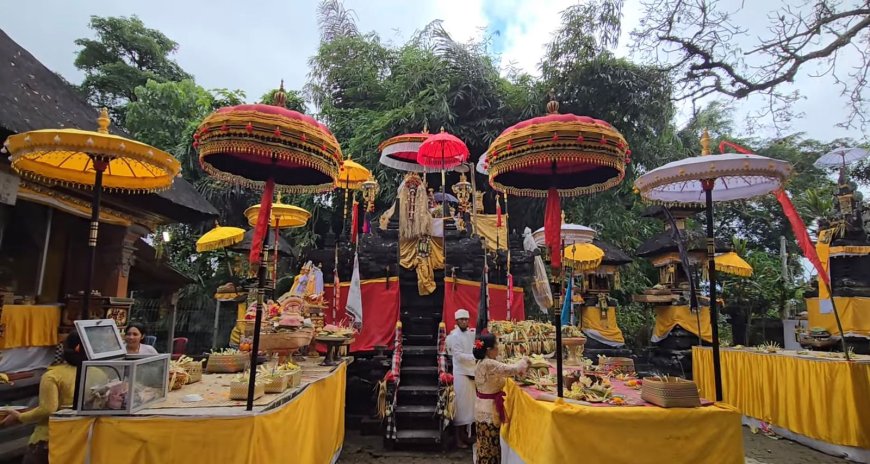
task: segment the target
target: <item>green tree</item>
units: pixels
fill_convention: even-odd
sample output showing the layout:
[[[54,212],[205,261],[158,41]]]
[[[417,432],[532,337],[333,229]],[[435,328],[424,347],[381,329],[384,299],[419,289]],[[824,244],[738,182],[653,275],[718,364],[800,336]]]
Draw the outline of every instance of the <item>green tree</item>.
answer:
[[[191,78],[170,56],[177,50],[178,44],[157,30],[147,28],[138,17],[105,17],[91,16],[89,27],[95,32],[96,38],[80,38],[74,42],[81,47],[73,64],[85,73],[85,78],[81,85],[83,91],[94,105],[108,107],[119,122],[123,122],[124,108],[127,103],[137,99],[134,90],[152,80],[159,82],[178,81]]]

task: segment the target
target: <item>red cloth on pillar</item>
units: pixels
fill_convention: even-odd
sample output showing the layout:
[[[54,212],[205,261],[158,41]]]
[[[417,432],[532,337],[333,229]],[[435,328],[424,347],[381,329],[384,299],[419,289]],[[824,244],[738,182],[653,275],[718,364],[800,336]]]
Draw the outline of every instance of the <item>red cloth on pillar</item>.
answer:
[[[465,309],[470,313],[469,326],[475,327],[477,319],[477,313],[479,305],[480,283],[459,279],[454,279],[448,277],[445,281],[445,294],[442,318],[446,325],[447,333],[451,331],[455,325],[454,314],[458,309]],[[505,320],[507,316],[507,288],[502,285],[490,284],[489,289],[490,298],[489,317],[490,322],[500,320]],[[515,320],[525,320],[523,288],[514,288],[511,311],[511,317]]]
[[[351,344],[350,351],[373,351],[375,346],[381,345],[391,349],[395,333],[396,323],[399,319],[400,300],[399,283],[395,277],[389,281],[388,289],[386,279],[361,280],[361,287],[363,310],[363,325],[360,333],[355,336],[355,341]],[[335,311],[337,322],[348,321],[345,308],[351,282],[340,284],[339,306]],[[324,312],[324,324],[330,324],[334,323],[332,316],[332,304]],[[325,288],[326,294],[331,294],[333,285],[326,283]],[[318,346],[318,350],[323,351],[324,346]]]

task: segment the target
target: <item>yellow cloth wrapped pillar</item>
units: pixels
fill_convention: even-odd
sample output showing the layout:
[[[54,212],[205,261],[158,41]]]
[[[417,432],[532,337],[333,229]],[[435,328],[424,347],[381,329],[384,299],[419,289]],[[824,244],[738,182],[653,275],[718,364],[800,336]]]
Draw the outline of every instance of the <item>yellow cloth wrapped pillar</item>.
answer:
[[[418,291],[420,295],[428,295],[435,291],[436,285],[434,278],[434,270],[444,269],[445,260],[443,244],[440,239],[431,237],[428,239],[429,245],[429,249],[428,256],[422,256],[419,252],[420,238],[414,239],[401,239],[399,244],[400,260],[400,264],[403,268],[410,269],[416,269],[418,282]]]
[[[857,336],[870,337],[870,298],[862,297],[834,297],[843,329],[847,336]],[[833,310],[825,315],[820,312],[820,298],[807,298],[808,327],[822,327],[833,335],[840,335]]]
[[[556,403],[535,400],[509,380],[506,386],[506,411],[510,421],[501,428],[501,435],[513,453],[519,456],[525,464],[575,463],[580,461],[594,463],[630,463],[635,464],[692,463],[742,464],[744,460],[741,416],[737,410],[727,405],[718,405],[695,408],[621,407],[596,407],[571,404],[558,399]]]
[[[598,335],[609,341],[621,344],[625,344],[623,334],[617,323],[615,307],[608,307],[606,311],[606,316],[602,316],[602,309],[596,306],[585,306],[581,308],[581,327],[583,331],[594,331],[594,335]]]
[[[308,386],[297,397],[273,410],[252,415],[196,416],[72,417],[68,418],[52,417],[49,424],[50,461],[60,463],[83,463],[89,448],[92,463],[132,464],[212,462],[242,464],[278,464],[290,461],[301,463],[330,463],[341,448],[344,437],[346,367],[343,363],[329,376]]]
[[[772,354],[731,349],[721,349],[720,355],[724,401],[738,408],[743,414],[812,438],[839,445],[870,449],[870,364],[866,363],[800,358],[792,353]],[[714,395],[713,361],[712,350],[707,347],[693,347],[693,377],[703,396],[709,398]]]
[[[2,316],[0,316],[0,325],[3,329],[0,335],[0,349],[6,349],[28,347],[56,346],[58,342],[58,330],[60,323],[60,307],[55,305],[4,305],[2,309]]]
[[[678,306],[656,306],[656,322],[652,339],[653,342],[657,342],[667,337],[673,328],[677,325],[697,336],[700,335],[703,340],[707,342],[712,342],[712,331],[710,323],[710,308],[705,306],[700,308],[700,331],[698,325],[698,315],[692,312],[689,306]]]

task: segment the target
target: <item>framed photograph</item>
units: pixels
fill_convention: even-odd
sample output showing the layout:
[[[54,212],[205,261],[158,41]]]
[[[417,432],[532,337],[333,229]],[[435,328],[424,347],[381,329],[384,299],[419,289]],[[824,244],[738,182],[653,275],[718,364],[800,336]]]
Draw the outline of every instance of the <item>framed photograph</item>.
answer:
[[[75,327],[80,337],[88,359],[95,360],[117,357],[123,357],[126,353],[126,347],[114,319],[100,319],[98,320],[79,320],[75,321]]]

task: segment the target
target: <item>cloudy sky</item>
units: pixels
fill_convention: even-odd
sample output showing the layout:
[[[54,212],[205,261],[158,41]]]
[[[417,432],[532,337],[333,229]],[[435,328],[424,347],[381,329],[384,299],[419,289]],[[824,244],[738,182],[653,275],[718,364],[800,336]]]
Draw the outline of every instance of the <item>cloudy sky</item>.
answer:
[[[308,58],[314,54],[319,40],[316,19],[317,0],[195,1],[40,0],[15,3],[14,14],[0,15],[0,28],[50,68],[73,82],[80,82],[83,76],[73,65],[76,38],[92,36],[87,26],[90,15],[110,16],[138,15],[148,27],[158,29],[180,44],[176,59],[183,68],[194,75],[198,83],[208,88],[243,89],[252,101],[283,79],[289,88],[301,88],[306,79]],[[345,0],[345,5],[356,12],[361,31],[375,31],[386,41],[401,44],[415,31],[434,19],[441,19],[455,40],[467,40],[497,30],[493,46],[500,55],[503,64],[511,63],[535,74],[546,43],[559,23],[559,12],[579,0],[443,0],[424,2],[405,0]],[[802,75],[795,84],[806,98],[797,104],[797,110],[807,115],[792,124],[792,129],[823,140],[846,136],[858,139],[867,138],[860,131],[836,128],[835,124],[845,119],[845,104],[830,80]],[[626,0],[623,22],[623,38],[616,53],[623,56],[628,55],[629,33],[637,24],[641,13],[639,0]],[[751,99],[735,105],[737,128],[743,128],[744,115],[764,104],[762,99]],[[753,33],[764,34],[764,16],[745,12],[742,18]],[[721,4],[739,6],[743,0],[722,0]],[[760,135],[773,135],[771,130],[762,130]]]

